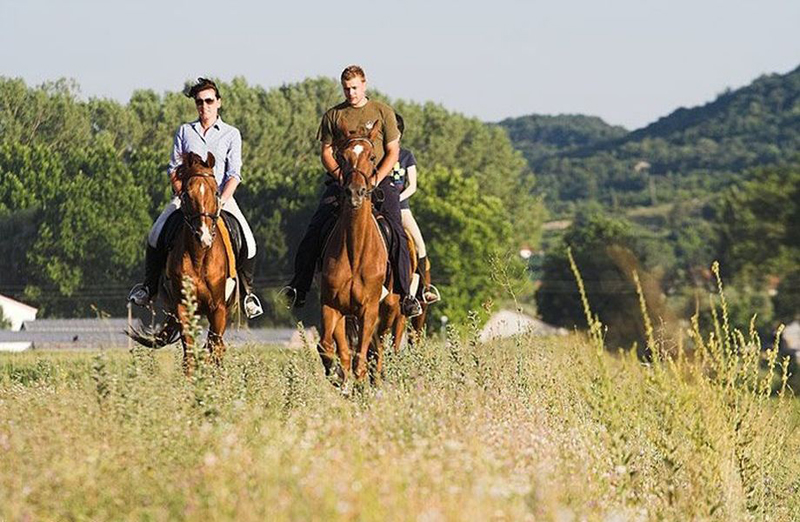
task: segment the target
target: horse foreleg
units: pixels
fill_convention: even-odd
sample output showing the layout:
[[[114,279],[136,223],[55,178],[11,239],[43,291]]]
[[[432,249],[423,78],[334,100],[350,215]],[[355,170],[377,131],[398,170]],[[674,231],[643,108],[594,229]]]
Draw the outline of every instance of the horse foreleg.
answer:
[[[347,318],[342,315],[333,333],[333,334],[337,350],[337,354],[341,363],[342,370],[344,373],[340,376],[344,380],[348,377],[351,370],[351,348],[347,333]]]
[[[209,352],[212,359],[217,366],[221,366],[223,357],[226,349],[223,337],[227,323],[227,309],[223,304],[209,314],[209,322],[208,345]]]
[[[367,355],[369,347],[373,337],[378,320],[378,311],[376,306],[364,311],[360,319],[361,325],[358,342],[359,342],[356,364],[355,375],[358,380],[362,379],[366,376],[367,370]],[[380,359],[380,346],[378,358]]]
[[[406,318],[403,314],[398,312],[394,318],[393,327],[393,337],[394,335],[393,347],[395,354],[399,353],[404,333],[405,333]]]
[[[184,373],[188,378],[193,375],[197,363],[195,355],[194,344],[195,340],[190,334],[187,327],[189,319],[187,309],[183,304],[179,304],[177,308],[177,314],[181,330],[181,338],[183,350],[183,367]]]
[[[331,376],[336,365],[336,347],[334,343],[334,334],[337,327],[342,320],[342,316],[336,309],[326,305],[322,305],[322,330],[319,344],[317,348],[324,367],[326,376]]]
[[[420,341],[423,335],[423,330],[425,326],[429,304],[422,302],[422,314],[411,319],[412,332],[409,338],[409,343],[413,344]]]

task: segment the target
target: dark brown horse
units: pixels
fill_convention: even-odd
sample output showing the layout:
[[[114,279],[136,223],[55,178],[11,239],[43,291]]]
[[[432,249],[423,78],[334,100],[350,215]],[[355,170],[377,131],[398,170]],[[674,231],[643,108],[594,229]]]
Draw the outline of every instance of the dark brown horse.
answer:
[[[372,140],[377,136],[377,126],[367,135],[351,135],[349,139],[336,145],[340,169],[339,178],[344,190],[340,214],[323,251],[321,284],[322,324],[321,340],[318,349],[327,375],[337,372],[340,378],[346,382],[352,370],[357,380],[363,379],[367,373],[367,353],[377,325],[382,288],[386,274],[388,251],[373,215],[372,195],[376,181],[374,156]],[[379,346],[375,362],[375,374],[380,374],[382,363],[382,351]],[[353,321],[353,328],[347,328],[348,319]],[[353,342],[353,357],[348,336]],[[336,365],[336,354],[342,366]]]
[[[184,353],[184,371],[188,376],[192,373],[196,364],[194,354],[190,347],[196,341],[187,327],[189,320],[188,312],[183,299],[183,280],[188,278],[194,291],[197,305],[197,313],[204,315],[209,321],[207,347],[213,360],[220,364],[225,350],[223,335],[227,325],[228,306],[225,296],[228,271],[228,261],[222,237],[217,232],[222,203],[217,193],[217,185],[213,171],[216,158],[209,152],[206,160],[193,153],[184,154],[182,163],[176,171],[184,223],[177,235],[167,258],[164,291],[165,309],[168,317],[163,327],[152,335],[134,331],[128,334],[136,341],[147,346],[158,348],[177,340],[179,334],[182,341]]]

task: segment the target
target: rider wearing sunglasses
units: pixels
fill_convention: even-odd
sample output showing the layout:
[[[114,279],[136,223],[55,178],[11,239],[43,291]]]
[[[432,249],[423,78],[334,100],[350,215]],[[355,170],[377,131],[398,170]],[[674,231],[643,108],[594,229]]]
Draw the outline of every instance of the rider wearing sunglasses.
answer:
[[[180,208],[179,183],[176,177],[176,171],[181,162],[183,153],[194,152],[204,159],[210,151],[215,157],[214,173],[219,189],[219,196],[222,203],[222,210],[231,214],[241,226],[247,249],[246,259],[241,261],[238,270],[242,275],[245,297],[243,302],[245,314],[251,319],[263,314],[262,306],[253,291],[253,281],[256,245],[252,230],[232,195],[241,181],[241,135],[238,129],[222,121],[219,115],[221,100],[219,89],[213,81],[199,77],[197,82],[184,93],[194,100],[198,114],[198,120],[180,126],[175,135],[168,171],[173,188],[174,196],[153,225],[148,237],[145,265],[145,282],[134,286],[129,295],[129,300],[140,306],[147,306],[157,293],[160,275],[166,262],[167,253],[166,248],[160,248],[159,237],[169,217]]]

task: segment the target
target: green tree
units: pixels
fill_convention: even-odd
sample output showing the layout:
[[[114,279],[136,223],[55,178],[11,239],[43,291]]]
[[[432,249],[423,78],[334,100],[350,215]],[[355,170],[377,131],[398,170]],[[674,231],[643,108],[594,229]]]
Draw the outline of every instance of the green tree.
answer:
[[[36,241],[28,254],[32,275],[25,293],[36,298],[46,311],[63,315],[86,315],[92,305],[119,313],[124,309],[124,300],[119,297],[124,291],[118,283],[127,281],[141,258],[144,237],[150,224],[145,194],[134,182],[134,178],[111,143],[100,143],[86,151],[75,151],[66,161],[68,180],[62,187],[59,194],[45,206]]]
[[[610,347],[628,346],[635,341],[643,351],[643,325],[637,292],[631,275],[635,269],[643,281],[647,302],[653,318],[664,317],[668,314],[663,306],[663,298],[657,283],[647,272],[647,267],[628,222],[608,217],[598,207],[594,206],[580,211],[556,248],[546,254],[542,269],[542,281],[536,295],[537,308],[545,322],[569,328],[586,328],[586,321],[577,285],[568,260],[567,249],[571,251],[583,278],[588,299],[592,310],[608,328],[606,344]]]
[[[482,303],[501,294],[502,290],[492,280],[491,256],[508,251],[513,231],[501,199],[482,192],[477,180],[469,178],[459,171],[439,167],[425,171],[419,196],[411,203],[418,220],[425,225],[425,239],[430,251],[429,255],[432,263],[432,278],[442,292],[443,301],[430,309],[435,317],[445,313],[451,320],[459,321],[465,319],[469,310],[479,310]]]

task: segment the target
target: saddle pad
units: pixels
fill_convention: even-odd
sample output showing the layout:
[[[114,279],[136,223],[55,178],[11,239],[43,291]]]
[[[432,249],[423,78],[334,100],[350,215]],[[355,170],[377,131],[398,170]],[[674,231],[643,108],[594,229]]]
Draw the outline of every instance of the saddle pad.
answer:
[[[217,228],[225,246],[226,255],[228,262],[228,277],[234,279],[236,278],[236,258],[227,225],[221,216],[217,221]]]
[[[225,245],[226,255],[228,260],[229,272],[228,277],[236,278],[236,257],[234,253],[237,251],[235,243],[236,239],[241,245],[241,234],[234,232],[232,240],[230,231],[233,225],[238,227],[233,216],[226,216],[227,213],[223,212],[222,216],[217,221],[217,227]],[[173,245],[178,233],[184,225],[183,214],[180,210],[172,213],[165,224],[159,239],[158,248],[165,251]]]
[[[228,232],[233,250],[237,257],[237,259],[245,259],[247,255],[246,248],[246,243],[243,236],[243,232],[240,225],[234,216],[223,209],[221,216],[227,227]]]

